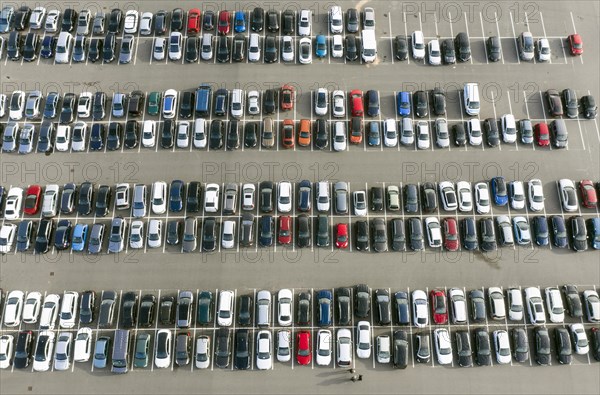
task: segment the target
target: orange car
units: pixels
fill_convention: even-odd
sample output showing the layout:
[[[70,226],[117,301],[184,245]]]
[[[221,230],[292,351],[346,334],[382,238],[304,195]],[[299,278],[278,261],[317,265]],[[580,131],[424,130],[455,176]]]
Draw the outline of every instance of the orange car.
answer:
[[[284,119],[282,125],[281,131],[282,137],[282,144],[284,148],[289,149],[294,147],[294,139],[295,135],[294,128],[294,121],[290,119]]]
[[[352,117],[351,121],[350,122],[351,124],[350,143],[355,144],[360,144],[362,141],[363,135],[363,131],[362,118],[360,117]]]
[[[301,146],[305,147],[310,145],[311,141],[311,123],[309,119],[302,119],[300,122],[298,136],[298,144]]]

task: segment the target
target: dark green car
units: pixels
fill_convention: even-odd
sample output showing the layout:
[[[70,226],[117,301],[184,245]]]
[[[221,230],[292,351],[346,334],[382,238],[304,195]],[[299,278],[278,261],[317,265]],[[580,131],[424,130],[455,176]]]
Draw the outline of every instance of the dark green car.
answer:
[[[134,366],[136,368],[143,368],[147,367],[148,363],[149,356],[150,334],[143,333],[138,335],[135,343]]]
[[[148,114],[151,115],[158,115],[160,111],[161,97],[161,93],[159,92],[151,92],[148,97],[147,110]]]

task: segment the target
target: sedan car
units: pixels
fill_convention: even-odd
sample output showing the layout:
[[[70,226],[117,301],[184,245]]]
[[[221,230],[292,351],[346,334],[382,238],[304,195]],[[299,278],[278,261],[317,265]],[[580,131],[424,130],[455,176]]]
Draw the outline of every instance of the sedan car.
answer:
[[[434,329],[434,340],[437,357],[438,364],[443,365],[451,364],[453,359],[452,352],[452,346],[451,342],[450,335],[447,329],[444,328]]]
[[[572,180],[568,179],[560,179],[558,182],[559,193],[563,208],[565,211],[570,212],[577,211],[579,206],[576,192],[575,185]]]
[[[415,290],[412,294],[412,298],[413,322],[416,327],[426,327],[428,324],[428,320],[429,316],[427,302],[427,297],[424,291],[420,290]]]

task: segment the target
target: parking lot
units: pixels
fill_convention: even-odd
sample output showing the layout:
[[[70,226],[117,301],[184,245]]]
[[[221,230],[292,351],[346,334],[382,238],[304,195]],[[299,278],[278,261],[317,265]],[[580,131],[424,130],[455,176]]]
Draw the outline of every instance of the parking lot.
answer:
[[[2,59],[1,92],[8,95],[14,90],[71,93],[102,90],[110,97],[114,92],[191,91],[206,82],[217,88],[263,91],[291,83],[296,89],[295,111],[271,115],[277,124],[287,117],[297,123],[302,119],[315,120],[312,92],[321,87],[349,92],[354,89],[379,91],[382,115],[372,120],[400,119],[396,111],[396,92],[443,88],[447,97],[446,118],[450,126],[466,120],[460,94],[465,82],[479,82],[482,104],[479,119],[499,118],[508,113],[537,122],[552,122],[543,93],[549,89],[574,89],[578,97],[589,94],[600,98],[598,31],[600,19],[598,5],[591,1],[520,3],[387,2],[376,0],[358,4],[341,3],[342,9],[371,6],[375,9],[378,58],[373,65],[333,57],[313,58],[312,64],[220,63],[203,61],[192,63],[151,60],[152,37],[136,37],[135,57],[128,65],[94,63],[60,65],[44,59],[31,63]],[[501,248],[494,254],[433,251],[377,254],[355,252],[352,244],[346,252],[330,248],[254,247],[207,253],[180,254],[178,248],[130,250],[123,254],[82,255],[77,253],[13,254],[0,256],[0,286],[4,294],[15,289],[60,293],[66,290],[117,290],[175,296],[178,290],[234,289],[236,296],[289,287],[296,295],[302,290],[329,289],[361,283],[390,290],[462,287],[466,290],[494,286],[555,286],[578,283],[580,290],[598,288],[600,281],[597,250],[577,254],[548,247]],[[242,147],[237,150],[143,148],[43,154],[0,154],[0,184],[4,187],[91,182],[112,185],[123,182],[152,184],[155,180],[212,183],[256,183],[263,181],[348,181],[352,190],[382,186],[465,180],[474,184],[502,174],[508,180],[543,180],[546,216],[564,216],[557,193],[557,179],[600,181],[600,135],[597,119],[578,118],[565,120],[569,134],[568,150],[513,143],[509,144],[437,148],[433,135],[429,151],[405,146],[387,147],[349,144],[346,153],[301,146],[287,151],[278,142],[273,149]],[[365,376],[362,382],[352,383],[344,369],[276,363],[270,372],[242,372],[217,369],[134,369],[124,377],[91,370],[91,363],[74,364],[70,372],[39,373],[0,370],[1,393],[145,393],[357,393],[487,393],[600,393],[597,361],[576,355],[572,365],[539,367],[532,363],[465,369],[431,365],[412,367],[412,347],[407,371],[394,371],[371,360],[354,359],[356,372]],[[469,62],[434,67],[412,58],[401,62],[393,57],[393,39],[397,34],[410,35],[413,30],[423,30],[426,42],[433,38],[451,38],[463,30],[469,34],[472,56]],[[553,57],[546,63],[520,61],[515,39],[524,30],[549,40]],[[311,8],[314,14],[312,36],[327,33],[327,10],[331,4],[303,2],[273,4],[276,10]],[[115,4],[104,0],[93,5],[68,3],[74,8],[109,11],[115,7],[144,11],[171,10],[175,5],[162,1]],[[485,39],[492,34],[501,37],[502,60],[495,63],[487,61]],[[239,8],[238,2],[199,3],[185,0],[177,4],[185,10],[201,5],[202,11]],[[566,37],[575,32],[582,35],[586,48],[583,56],[571,57]],[[532,346],[532,324],[488,321],[481,325],[490,331],[525,326]],[[105,219],[62,215],[77,222],[109,222],[115,212]],[[367,217],[406,218],[405,213],[369,212]],[[374,325],[373,334],[390,333],[400,328],[395,324],[385,327]],[[506,208],[494,206],[490,216],[515,215]],[[192,327],[190,332],[211,335],[215,327]],[[585,218],[598,217],[598,209],[580,209]],[[332,216],[331,223],[357,221],[354,217]],[[459,328],[472,331],[478,325],[448,326],[452,334]],[[264,115],[245,115],[241,122],[260,121]],[[442,211],[431,214],[442,219],[449,214]],[[146,115],[136,120],[164,120]],[[429,114],[430,133],[436,117]],[[418,330],[410,327],[411,340]],[[522,210],[529,219],[535,214]],[[94,337],[105,332],[94,329]],[[243,8],[248,12],[257,4]]]

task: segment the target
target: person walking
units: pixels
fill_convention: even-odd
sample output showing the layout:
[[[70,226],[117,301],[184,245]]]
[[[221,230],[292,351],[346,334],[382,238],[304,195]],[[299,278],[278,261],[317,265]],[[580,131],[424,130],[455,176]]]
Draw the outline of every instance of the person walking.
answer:
[[[354,375],[351,377],[351,381],[354,382],[356,382],[358,380],[358,376]]]
[[[352,374],[353,374],[355,373],[355,369],[353,368],[349,369],[348,368],[348,372]]]
[[[363,379],[363,375],[359,375],[358,377],[358,381],[362,381]]]

